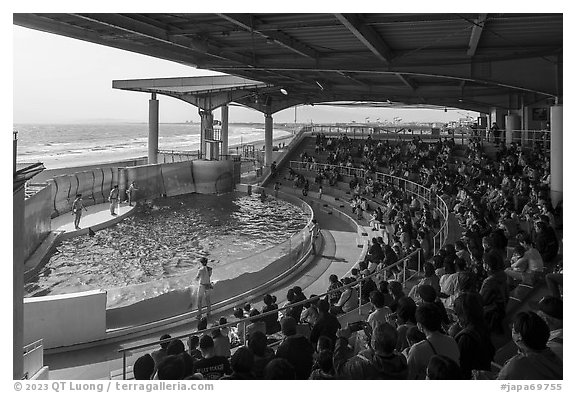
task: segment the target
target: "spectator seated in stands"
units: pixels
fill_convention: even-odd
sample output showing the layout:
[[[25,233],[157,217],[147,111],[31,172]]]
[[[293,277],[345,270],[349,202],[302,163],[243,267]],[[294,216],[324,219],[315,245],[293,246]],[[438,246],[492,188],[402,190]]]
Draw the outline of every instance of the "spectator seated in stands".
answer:
[[[160,362],[158,366],[157,375],[157,380],[181,380],[186,377],[184,360],[180,356],[176,355],[166,355]]]
[[[270,361],[266,366],[264,372],[264,379],[269,380],[292,380],[296,379],[295,367],[287,360],[283,358],[277,358]]]
[[[373,332],[379,324],[384,323],[388,323],[392,313],[390,309],[385,306],[385,299],[383,294],[376,290],[371,292],[369,298],[374,310],[368,317],[367,321]]]
[[[260,332],[266,333],[266,326],[265,321],[260,318],[254,318],[246,327],[246,339],[249,340],[250,335],[257,331],[262,331]],[[254,317],[260,315],[260,312],[256,309],[252,309],[250,312],[250,317]]]
[[[136,360],[133,366],[133,372],[135,380],[150,380],[154,374],[155,366],[154,360],[150,354],[145,354]]]
[[[200,339],[199,346],[203,357],[204,358],[194,363],[194,372],[201,373],[205,379],[214,380],[219,379],[225,375],[230,375],[231,373],[230,364],[227,358],[215,355],[214,341],[209,335],[203,335]]]
[[[546,223],[548,216],[541,216],[540,220],[535,223],[535,230],[536,234],[535,239],[535,247],[539,252],[543,260],[545,266],[552,268],[558,254],[559,248],[559,244],[553,227]]]
[[[331,312],[336,314],[346,313],[357,308],[359,304],[358,292],[355,286],[347,286],[343,291],[338,301],[332,308]],[[345,277],[342,281],[345,286],[353,283],[353,279],[349,277]]]
[[[318,308],[319,316],[316,323],[313,326],[310,335],[310,341],[314,347],[319,340],[319,338],[323,336],[329,338],[333,343],[336,339],[336,332],[340,329],[341,325],[336,316],[329,312],[330,306],[326,300],[320,300],[318,303]]]
[[[237,343],[241,345],[244,344],[245,338],[246,326],[246,322],[241,320],[245,318],[244,311],[242,308],[236,308],[234,311],[233,315],[239,320],[238,324],[236,325],[235,334],[236,332]]]
[[[263,316],[266,327],[266,334],[273,334],[280,331],[280,324],[278,318],[278,313],[274,313],[264,317]],[[273,311],[278,309],[278,305],[276,303],[276,297],[270,294],[266,294],[263,299],[265,305],[262,309],[263,314],[267,312]]]
[[[255,379],[264,379],[264,372],[266,365],[276,356],[273,350],[267,346],[267,339],[266,335],[262,332],[256,330],[251,336],[248,342],[248,347],[252,352],[254,356],[253,366],[251,372]]]
[[[179,339],[174,339],[172,340],[171,340],[166,350],[167,355],[178,355],[185,352],[185,347],[183,342]]]
[[[416,319],[419,327],[426,336],[425,340],[415,345],[410,349],[408,359],[409,379],[424,379],[426,375],[426,369],[431,357],[435,355],[445,355],[459,364],[460,353],[456,341],[451,337],[441,332],[442,316],[438,308],[432,304],[423,304],[416,309]]]
[[[548,324],[534,312],[528,312],[519,312],[514,319],[512,330],[512,339],[520,351],[506,363],[499,373],[497,379],[504,380],[563,380],[563,362],[547,345],[550,335]]]
[[[195,335],[188,337],[188,352],[194,361],[202,359],[202,355],[200,350],[198,349],[199,341],[199,336]]]
[[[361,303],[364,304],[370,301],[370,295],[373,291],[377,291],[377,284],[373,281],[372,277],[369,277],[371,273],[369,269],[365,269],[361,271],[361,275],[365,279],[360,283],[361,291]]]
[[[533,243],[530,237],[527,233],[520,233],[518,237],[519,244],[526,250],[523,256],[516,261],[511,267],[505,270],[505,273],[514,280],[519,280],[529,284],[533,284],[538,274],[543,274],[544,264],[542,257],[537,249],[533,247]],[[517,272],[516,268],[520,269]]]
[[[418,293],[418,288],[423,285],[430,285],[435,291],[437,295],[441,292],[440,290],[439,277],[435,273],[434,265],[428,261],[424,265],[424,270],[425,278],[421,279],[419,283],[412,288],[408,296],[414,299],[418,304],[419,300]]]
[[[403,290],[402,284],[400,282],[396,281],[390,281],[389,284],[389,289],[391,294],[393,298],[393,303],[389,306],[392,312],[396,312],[396,307],[397,309],[399,299],[400,299],[406,296]]]
[[[547,324],[550,330],[550,336],[547,345],[562,361],[563,359],[563,300],[557,297],[545,296],[538,302],[537,309],[538,309],[537,313]]]
[[[232,374],[230,375],[225,375],[219,379],[226,380],[250,380],[255,379],[251,372],[254,364],[254,356],[251,350],[247,346],[239,347],[231,357],[230,363]]]
[[[214,355],[229,358],[231,355],[230,342],[228,336],[223,335],[221,329],[217,327],[219,325],[215,325],[217,326],[211,331],[211,335],[214,343]]]
[[[425,334],[415,325],[408,328],[405,333],[405,339],[408,345],[400,352],[406,357],[404,358],[408,359],[408,355],[411,347],[420,342],[425,340],[426,338]]]
[[[160,349],[151,353],[151,355],[154,360],[156,369],[157,369],[158,365],[162,359],[166,356],[167,356],[166,350],[170,342],[171,341],[166,341],[160,344]],[[160,341],[167,340],[171,338],[172,337],[168,334],[164,334],[160,337]]]
[[[487,324],[491,332],[498,333],[502,333],[503,329],[502,322],[505,316],[505,311],[509,296],[509,291],[506,274],[503,269],[504,264],[499,255],[495,253],[489,253],[484,255],[484,268],[487,272],[488,276],[482,283],[479,293],[483,299],[484,314]]]
[[[285,359],[294,367],[296,379],[308,379],[312,368],[314,348],[308,339],[302,336],[297,334],[297,321],[291,317],[283,317],[280,322],[284,339],[278,347],[276,353],[276,357]]]
[[[408,341],[407,332],[410,328],[418,326],[417,325],[415,314],[417,307],[413,299],[409,297],[404,297],[399,299],[396,314],[396,323],[398,335],[397,348],[396,348],[398,352],[402,352],[411,345]]]
[[[304,309],[301,315],[301,322],[308,324],[312,328],[316,323],[319,317],[318,305],[320,298],[315,295],[311,295],[308,302],[304,303]]]
[[[320,350],[317,356],[309,379],[312,380],[331,380],[335,379],[335,373],[333,363],[333,352],[329,350]]]
[[[495,350],[490,337],[490,332],[486,325],[483,313],[482,299],[478,293],[463,293],[455,301],[455,312],[457,319],[457,323],[459,330],[454,336],[460,351],[460,366],[464,379],[470,379],[472,376],[472,370],[483,370],[490,371],[491,367],[491,363],[495,354]]]
[[[460,368],[457,362],[447,356],[441,355],[435,355],[431,357],[426,370],[426,380],[459,380],[464,379]]]
[[[329,277],[329,286],[327,291],[335,291],[327,295],[330,304],[336,304],[340,298],[341,294],[342,294],[341,290],[335,290],[337,289],[341,287],[342,287],[342,283],[335,274],[331,274]]]
[[[387,323],[377,325],[375,330],[371,333],[370,344],[370,348],[359,352],[355,357],[347,342],[352,332],[350,326],[339,330],[334,355],[334,364],[337,378],[342,379],[381,379],[392,380],[407,379],[408,375],[408,370],[405,356],[395,351],[397,343],[397,331],[393,326]],[[370,327],[366,328],[370,331]]]

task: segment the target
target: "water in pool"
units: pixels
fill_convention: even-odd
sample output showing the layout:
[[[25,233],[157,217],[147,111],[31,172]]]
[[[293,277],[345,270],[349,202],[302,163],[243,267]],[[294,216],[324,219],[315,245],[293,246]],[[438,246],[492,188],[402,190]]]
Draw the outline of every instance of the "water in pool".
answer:
[[[306,225],[307,217],[300,208],[284,201],[269,198],[263,203],[257,194],[250,196],[238,193],[231,193],[217,196],[194,194],[155,200],[152,208],[139,208],[135,214],[112,227],[96,232],[95,237],[79,236],[62,242],[38,276],[26,283],[25,290],[28,296],[37,296],[69,293],[97,289],[108,289],[108,305],[127,302],[126,295],[117,295],[127,287],[140,288],[140,292],[150,292],[150,285],[162,285],[147,295],[131,295],[133,301],[160,293],[191,281],[198,266],[197,257],[207,256],[214,267],[214,280],[226,278],[243,270],[248,271],[261,268],[266,261],[258,261],[258,253],[286,241]]]

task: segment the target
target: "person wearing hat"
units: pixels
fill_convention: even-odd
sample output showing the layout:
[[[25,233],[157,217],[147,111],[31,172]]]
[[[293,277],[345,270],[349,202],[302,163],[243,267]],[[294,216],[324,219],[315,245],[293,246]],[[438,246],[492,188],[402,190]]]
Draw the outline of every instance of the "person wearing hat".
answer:
[[[213,287],[211,280],[212,268],[207,266],[208,260],[205,256],[199,259],[202,266],[199,269],[195,279],[199,282],[197,297],[198,312],[197,318],[199,321],[202,317],[203,298],[206,300],[206,306],[207,318],[211,317],[210,316],[211,308],[211,301],[210,294]]]
[[[563,359],[563,302],[561,298],[550,296],[545,296],[537,303],[537,313],[547,324],[550,330],[550,336],[547,345],[562,361]]]
[[[281,330],[284,337],[276,352],[276,357],[285,359],[295,368],[296,379],[308,379],[312,370],[313,360],[314,348],[308,339],[301,335],[297,334],[297,321],[291,317],[285,317],[280,320],[281,326]]]

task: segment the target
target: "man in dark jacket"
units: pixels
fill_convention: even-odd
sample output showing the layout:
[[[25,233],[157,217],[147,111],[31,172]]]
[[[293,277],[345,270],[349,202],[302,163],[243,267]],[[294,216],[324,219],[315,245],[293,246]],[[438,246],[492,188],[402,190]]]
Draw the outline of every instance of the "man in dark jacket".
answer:
[[[352,335],[349,327],[339,330],[334,355],[334,367],[338,378],[349,379],[374,379],[397,380],[407,379],[408,375],[408,368],[406,358],[401,354],[395,352],[397,341],[397,331],[394,327],[387,323],[383,323],[378,325],[372,334],[370,344],[371,348],[360,352],[356,356],[352,356],[353,351],[348,345],[348,338]]]
[[[313,363],[313,358],[314,348],[308,339],[301,335],[297,335],[297,323],[295,319],[291,317],[284,317],[280,322],[281,324],[282,332],[285,337],[279,346],[276,352],[276,357],[285,359],[295,368],[296,379],[307,379],[310,375]]]
[[[341,325],[336,316],[329,312],[330,306],[327,300],[320,300],[318,303],[319,317],[317,321],[312,328],[310,336],[310,341],[315,348],[319,338],[319,337],[324,336],[329,337],[334,343],[336,340],[336,332],[340,329]]]
[[[545,266],[550,266],[554,261],[557,255],[558,255],[559,245],[556,235],[553,228],[543,221],[537,221],[535,224],[535,230],[536,234],[535,239],[535,247],[540,253],[544,262]]]

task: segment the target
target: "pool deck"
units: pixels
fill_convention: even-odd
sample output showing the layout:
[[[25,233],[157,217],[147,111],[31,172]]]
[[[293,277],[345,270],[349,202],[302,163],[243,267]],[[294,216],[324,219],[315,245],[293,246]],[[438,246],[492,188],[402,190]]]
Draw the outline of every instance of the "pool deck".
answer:
[[[286,295],[288,289],[296,285],[301,286],[307,295],[321,293],[327,290],[328,284],[328,276],[333,273],[340,277],[350,270],[358,260],[361,250],[356,244],[357,233],[356,228],[334,215],[330,215],[321,209],[314,209],[315,215],[318,221],[324,241],[322,246],[317,255],[298,276],[282,283],[269,291],[278,298],[279,306],[284,303]],[[61,353],[45,354],[44,362],[50,369],[50,379],[108,379],[111,373],[122,368],[122,358],[118,351],[122,347],[142,344],[157,339],[161,334],[154,333],[149,335],[87,349],[75,350]],[[86,231],[89,226],[115,221],[121,215],[111,218],[108,203],[89,207],[89,212],[83,218],[81,222],[82,231]],[[191,320],[190,324],[166,330],[166,333],[176,336],[188,333],[196,329],[196,320]],[[69,230],[74,233],[72,214],[67,214],[67,219],[62,218],[61,230]],[[136,358],[155,349],[155,348],[129,353],[128,365],[132,365]],[[231,308],[217,312],[213,316],[213,320],[217,320],[221,316],[227,317],[229,321],[233,320]],[[128,206],[124,203],[120,211],[124,218],[128,213]],[[253,308],[263,308],[263,301],[251,303]],[[154,310],[149,309],[142,312],[153,314]]]
[[[86,234],[88,233],[88,229],[91,228],[95,231],[101,229],[111,226],[115,224],[131,214],[136,206],[129,206],[128,203],[120,203],[116,210],[117,215],[113,216],[110,212],[110,203],[103,203],[97,205],[87,206],[80,221],[80,230],[74,229],[74,223],[75,215],[71,213],[65,213],[51,220],[52,231],[63,231],[66,238]]]

